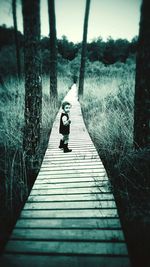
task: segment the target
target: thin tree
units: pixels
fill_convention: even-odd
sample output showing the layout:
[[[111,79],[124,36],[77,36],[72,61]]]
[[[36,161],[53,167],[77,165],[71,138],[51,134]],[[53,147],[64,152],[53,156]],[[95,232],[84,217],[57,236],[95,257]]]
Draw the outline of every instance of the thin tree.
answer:
[[[84,82],[85,66],[87,50],[87,36],[88,26],[88,22],[90,6],[90,0],[86,0],[86,5],[84,21],[83,34],[82,48],[81,53],[81,63],[80,68],[79,85],[79,96],[82,96],[83,94]]]
[[[23,26],[24,24],[24,53],[25,85],[25,119],[24,136],[24,140],[23,144],[27,162],[32,169],[32,163],[34,163],[35,157],[40,141],[40,132],[42,116],[42,91],[41,72],[41,68],[40,45],[40,0],[22,0]]]
[[[149,1],[147,0],[143,0],[141,8],[141,12],[140,25],[138,41],[137,55],[136,66],[136,70],[135,93],[135,101],[134,106],[135,104],[134,119],[134,143],[136,148],[141,147],[141,148],[150,145],[150,16]]]
[[[16,0],[12,0],[12,11],[13,17],[14,33],[15,40],[16,52],[16,56],[17,68],[17,72],[19,80],[20,80],[21,76],[21,67],[20,52],[19,42],[18,35],[17,19],[16,10]]]
[[[49,20],[50,38],[50,97],[51,101],[57,101],[58,96],[57,89],[57,40],[56,27],[55,10],[55,4],[54,0],[48,0],[48,4]]]

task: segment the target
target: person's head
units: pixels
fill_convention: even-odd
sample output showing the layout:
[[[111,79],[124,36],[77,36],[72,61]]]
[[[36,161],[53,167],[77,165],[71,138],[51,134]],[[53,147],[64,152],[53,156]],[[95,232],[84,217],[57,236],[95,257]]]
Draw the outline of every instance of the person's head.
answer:
[[[62,103],[62,109],[63,109],[65,113],[69,113],[70,112],[71,104],[67,101],[66,101]]]

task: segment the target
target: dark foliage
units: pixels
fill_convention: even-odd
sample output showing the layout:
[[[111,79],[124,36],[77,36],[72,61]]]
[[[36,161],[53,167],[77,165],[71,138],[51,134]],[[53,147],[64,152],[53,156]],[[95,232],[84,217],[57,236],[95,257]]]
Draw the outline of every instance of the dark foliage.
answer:
[[[0,50],[5,46],[10,46],[14,44],[15,44],[14,32],[14,28],[13,27],[9,28],[7,28],[5,24],[3,25],[1,25],[0,28]],[[17,33],[19,42],[21,47],[23,47],[23,34],[22,36],[21,32],[18,31]]]
[[[98,61],[104,63],[105,65],[109,65],[118,62],[126,62],[127,58],[132,58],[135,56],[137,48],[137,37],[133,38],[131,42],[127,41],[126,39],[122,39],[114,40],[110,37],[106,42],[100,37],[95,39],[91,42],[87,44],[87,57],[91,62]],[[0,25],[0,72],[2,76],[11,75],[16,75],[17,70],[16,63],[15,55],[15,51],[14,28],[8,28],[4,25]],[[58,54],[58,63],[62,64],[67,60],[71,61],[75,59],[80,54],[81,50],[81,43],[74,43],[69,41],[66,36],[62,36],[62,38],[57,40]],[[49,47],[50,37],[44,37],[41,39],[42,73],[49,73],[50,63],[50,54]],[[18,37],[20,46],[21,54],[21,64],[22,64],[21,68],[23,69],[23,52],[22,54],[23,46],[23,42],[24,38],[22,33],[18,32]]]
[[[59,39],[58,42],[58,52],[64,59],[73,60],[76,56],[79,49],[79,45],[77,44],[72,43],[74,42],[69,42],[66,36],[62,36],[62,39]]]

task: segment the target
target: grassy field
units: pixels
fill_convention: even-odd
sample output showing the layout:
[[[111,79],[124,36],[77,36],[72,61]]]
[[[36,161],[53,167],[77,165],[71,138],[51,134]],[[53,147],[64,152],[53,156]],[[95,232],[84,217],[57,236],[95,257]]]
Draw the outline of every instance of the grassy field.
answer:
[[[142,149],[137,151],[134,149],[133,138],[134,108],[135,64],[123,64],[119,66],[108,67],[108,69],[103,70],[103,75],[91,77],[91,75],[87,75],[84,87],[84,95],[81,101],[82,111],[85,123],[93,141],[102,160],[111,181],[114,193],[125,234],[133,266],[135,267],[139,267],[143,266],[148,267],[150,262],[149,254],[150,224],[149,212],[150,194],[150,182],[149,178],[150,168],[150,149]]]
[[[34,172],[30,178],[32,183],[27,176],[24,155],[22,147],[23,141],[24,113],[24,96],[25,94],[23,81],[18,84],[13,77],[5,82],[5,88],[0,88],[0,147],[1,151],[0,158],[0,176],[1,180],[0,187],[0,245],[0,250],[8,236],[20,210],[31,189],[31,185],[34,181],[39,170],[49,138],[50,131],[61,102],[66,93],[69,89],[70,85],[70,79],[61,77],[58,80],[58,90],[59,100],[58,106],[53,106],[49,104],[49,78],[45,76],[42,82],[43,86],[42,111],[42,126],[40,147],[38,153],[38,164],[35,169]]]
[[[134,90],[135,72],[132,67],[132,71],[125,66],[123,66],[117,70],[114,68],[107,70],[107,75],[85,79],[84,95],[81,101],[82,109],[84,118],[89,131],[92,138],[95,142],[99,151],[101,151],[101,155],[106,158],[109,154],[109,157],[118,160],[125,156],[125,154],[132,150],[133,146],[133,123],[134,101]]]

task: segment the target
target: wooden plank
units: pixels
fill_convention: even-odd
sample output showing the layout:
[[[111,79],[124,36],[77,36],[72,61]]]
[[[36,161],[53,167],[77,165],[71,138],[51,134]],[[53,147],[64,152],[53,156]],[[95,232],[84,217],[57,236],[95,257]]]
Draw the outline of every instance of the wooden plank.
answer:
[[[31,196],[31,194],[28,198],[28,202],[39,202],[43,201],[47,202],[54,201],[52,202],[59,201],[81,201],[92,200],[90,201],[96,200],[100,200],[98,201],[105,200],[114,200],[114,196],[113,195],[108,193],[94,194],[90,194],[84,193],[86,194],[79,194],[69,195],[69,193],[66,197],[66,195],[46,195]]]
[[[58,177],[58,179],[54,177],[55,178],[44,178],[40,179],[42,178],[37,179],[35,183],[36,185],[49,184],[53,185],[57,184],[59,185],[63,183],[65,184],[69,184],[74,183],[76,184],[87,182],[88,185],[89,182],[94,183],[97,185],[101,186],[102,183],[104,182],[104,183],[108,181],[105,178],[101,179],[93,177],[83,177],[67,178],[66,177],[64,178]]]
[[[86,201],[82,202],[80,201],[64,202],[66,201],[58,202],[41,202],[33,203],[27,202],[24,207],[24,210],[29,209],[65,209],[89,209],[110,208],[116,208],[115,201],[107,200],[109,201]]]
[[[77,173],[58,173],[54,174],[50,173],[39,173],[38,177],[37,178],[37,179],[41,179],[52,178],[52,179],[65,178],[69,180],[71,178],[87,178],[89,177],[95,179],[93,180],[99,179],[103,180],[106,179],[107,176],[106,173],[102,172],[96,173],[83,173],[77,172],[79,173],[75,172]]]
[[[90,156],[91,158],[95,157],[98,157],[98,155],[96,151],[94,150],[93,152],[85,151],[78,151],[72,150],[72,152],[68,154],[69,153],[64,153],[63,150],[59,149],[56,151],[51,151],[53,150],[47,151],[46,152],[45,156],[47,157],[49,156],[58,157],[62,156],[61,157],[63,156],[63,158],[72,157],[81,157],[85,156],[83,157]]]
[[[30,194],[31,195],[56,195],[61,194],[59,195],[66,194],[64,195],[77,194],[83,194],[90,193],[88,194],[106,193],[110,193],[110,190],[108,186],[106,185],[105,185],[98,188],[97,186],[89,187],[82,187],[68,188],[70,187],[64,188],[51,188],[35,189],[33,188]]]
[[[40,189],[35,189],[33,188],[30,193],[31,197],[33,195],[52,195],[50,194],[55,195],[56,193],[56,195],[60,194],[59,195],[63,194],[67,195],[68,194],[77,194],[92,193],[90,194],[104,192],[104,193],[106,192],[110,192],[110,190],[107,185],[105,185],[98,188],[96,187],[75,188],[62,188],[46,189],[48,188]]]
[[[57,170],[52,170],[48,169],[50,170],[41,170],[38,176],[49,174],[51,175],[55,174],[53,175],[67,174],[65,175],[72,174],[79,174],[77,173],[82,174],[80,173],[88,174],[86,173],[91,174],[95,174],[95,173],[99,174],[100,173],[105,174],[105,170],[103,169],[94,169],[92,170],[88,169],[90,170],[86,169],[75,169],[77,170],[71,169],[69,170],[65,169],[67,170],[60,169],[59,171]]]
[[[58,179],[56,178],[52,179],[54,178],[50,178],[46,179],[48,178],[42,179],[38,178],[34,184],[34,185],[51,184],[51,185],[56,184],[60,185],[62,183],[66,183],[68,184],[75,183],[79,184],[78,183],[86,182],[89,183],[89,182],[98,184],[99,185],[104,182],[108,182],[108,180],[104,179],[104,178],[100,180],[99,178],[94,179],[94,177],[77,177],[75,178],[58,178]]]
[[[74,142],[70,140],[69,141],[69,146],[70,146],[74,149],[78,149],[79,151],[82,146],[82,149],[86,149],[87,150],[95,148],[93,144],[88,142],[89,141],[85,142]],[[48,149],[50,150],[53,149],[51,150],[55,149],[58,150],[59,148],[60,139],[57,141],[50,142],[52,143],[48,145]]]
[[[107,184],[102,185],[102,184],[98,187],[99,186],[95,184],[95,182],[88,184],[87,185],[83,183],[60,183],[54,184],[56,183],[39,184],[34,185],[34,189],[33,187],[32,192],[34,191],[34,195],[36,190],[37,194],[38,194],[38,190],[39,191],[41,195],[41,190],[45,190],[43,192],[50,190],[50,191],[55,190],[55,191],[60,190],[67,190],[69,191],[69,189],[74,190],[76,190],[75,193],[77,192],[79,193],[89,193],[87,192],[82,192],[84,189],[89,191],[91,189],[93,189],[89,192],[93,193],[93,191],[94,189],[99,191],[102,192],[110,192],[109,187]],[[72,191],[70,192],[71,194],[72,192]],[[98,192],[96,191],[95,191],[96,193]],[[81,188],[81,192],[80,191]]]
[[[53,149],[50,149],[46,150],[46,154],[44,155],[51,155],[55,156],[59,155],[60,157],[60,155],[64,157],[69,156],[78,156],[82,155],[93,156],[91,155],[95,156],[99,157],[99,156],[96,150],[95,149],[92,151],[84,150],[86,151],[82,150],[84,151],[81,150],[81,151],[78,150],[76,154],[75,150],[71,150],[73,151],[68,155],[68,153],[64,153],[63,150],[58,148],[58,149],[55,150],[57,151],[53,151]],[[70,147],[70,144],[69,145]]]
[[[73,139],[77,138],[78,135],[77,133],[77,136],[73,135],[75,136],[70,136],[69,140],[69,144],[71,147],[71,144],[74,148],[81,149],[79,148],[83,149],[87,149],[88,148],[93,150],[95,147],[93,143],[88,139],[90,138],[83,137],[83,139],[82,140],[78,140],[76,141]],[[56,139],[56,137],[51,140],[51,144],[47,146],[48,151],[50,151],[54,149],[60,151],[59,146],[60,141],[61,137],[62,136],[58,136]],[[97,154],[98,156],[98,153],[96,149],[95,151]]]
[[[79,154],[77,153],[82,154],[97,155],[97,153],[94,147],[89,149],[90,148],[82,148],[72,147],[70,143],[69,142],[68,148],[69,146],[72,150],[72,152],[70,153],[75,154]],[[58,155],[62,155],[67,154],[62,151],[64,150],[57,147],[59,146],[57,146],[54,148],[47,149],[47,154],[52,155],[50,154]]]
[[[109,185],[108,181],[102,181],[98,183],[93,180],[92,182],[90,181],[91,182],[86,181],[82,182],[77,182],[73,183],[75,182],[65,183],[60,183],[52,182],[44,184],[39,184],[35,182],[33,190],[34,188],[34,190],[41,189],[52,189],[69,188],[85,188],[90,187],[90,188],[94,187],[98,187],[99,186],[100,188],[105,186],[109,186]]]
[[[49,241],[56,240],[61,240],[67,241],[72,240],[77,241],[81,240],[81,241],[85,240],[92,241],[104,241],[119,242],[124,241],[124,237],[122,231],[117,229],[118,230],[91,229],[89,232],[89,229],[53,229],[49,230],[45,229],[28,229],[28,231],[25,230],[27,229],[14,229],[11,236],[11,240],[51,240]]]
[[[43,169],[48,168],[52,169],[53,168],[64,168],[64,170],[67,166],[67,168],[71,168],[72,167],[73,169],[78,167],[79,168],[86,168],[86,169],[91,167],[91,169],[96,168],[94,167],[99,168],[101,169],[102,167],[104,170],[104,166],[101,163],[97,162],[93,162],[91,161],[90,163],[90,161],[86,163],[87,162],[78,163],[80,162],[72,162],[72,163],[64,161],[65,162],[58,162],[51,161],[47,162],[43,162],[42,166],[40,167]]]
[[[23,241],[15,240],[11,240],[7,243],[6,248],[6,252],[20,252],[24,253],[45,254],[53,253],[58,254],[68,254],[73,255],[71,254],[96,255],[112,255],[116,256],[125,255],[125,257],[128,253],[127,252],[126,246],[124,243],[106,242],[89,242],[83,241],[77,242],[61,241],[63,242],[53,241],[29,241],[21,240]]]
[[[40,172],[51,172],[55,171],[59,172],[62,171],[64,172],[69,171],[67,172],[72,171],[73,173],[77,171],[79,172],[81,170],[85,170],[86,173],[87,171],[94,172],[103,172],[101,171],[105,172],[105,170],[103,166],[95,165],[94,166],[89,164],[90,165],[85,166],[80,165],[66,166],[60,166],[62,165],[56,166],[52,165],[42,166],[40,170]]]
[[[50,163],[54,165],[62,164],[64,163],[66,165],[70,166],[74,166],[78,165],[81,166],[85,165],[83,166],[88,166],[89,164],[92,165],[97,165],[101,167],[103,166],[104,167],[102,162],[97,159],[98,160],[92,159],[85,159],[81,160],[83,159],[79,160],[81,159],[74,160],[76,159],[66,161],[65,159],[61,158],[61,160],[52,159],[48,160],[44,160],[42,164],[43,166],[43,164],[46,165],[50,164]]]
[[[102,162],[98,162],[100,161],[97,159],[77,159],[79,158],[73,159],[68,159],[68,161],[65,160],[67,159],[59,158],[57,159],[56,157],[55,159],[53,158],[49,159],[45,159],[42,164],[42,165],[46,165],[51,164],[56,165],[56,166],[60,164],[64,164],[63,163],[67,165],[67,164],[69,165],[76,164],[74,165],[79,164],[83,165],[85,162],[85,166],[89,164],[93,164],[97,163],[101,165],[99,166],[103,166]]]
[[[85,140],[81,141],[83,140],[79,141],[81,142],[77,141],[74,140],[74,136],[71,136],[70,141],[69,139],[69,144],[74,146],[76,148],[80,148],[81,146],[81,150],[83,148],[87,149],[86,148],[92,149],[95,148],[91,141],[90,141],[88,137],[87,140]],[[60,141],[60,136],[55,140],[56,139],[52,140],[51,139],[51,144],[48,145],[48,149],[58,149],[58,145]]]
[[[82,133],[82,135],[80,131],[80,133],[76,131],[76,135],[71,132],[70,136],[69,141],[77,144],[92,144],[92,141],[89,136],[83,134],[85,133]],[[61,136],[57,133],[53,131],[52,133],[51,131],[51,136],[49,142],[53,144],[53,142],[58,143],[60,140]],[[78,137],[78,139],[76,138],[74,137]],[[55,133],[55,137],[54,135]],[[78,128],[78,125],[77,126]]]
[[[6,254],[2,257],[1,262],[2,260],[2,266],[24,267],[28,266],[33,267],[55,267],[59,266],[64,267],[92,267],[90,266],[99,267],[130,267],[129,259],[125,256],[116,256],[118,257],[110,256],[93,256],[86,255],[86,257],[80,255],[76,256],[76,255],[71,256],[53,255],[36,255],[16,254],[18,255],[10,254]]]
[[[98,209],[100,210],[94,209],[87,209],[81,210],[83,209],[72,210],[72,209],[70,210],[31,210],[23,210],[21,213],[20,218],[93,218],[112,217],[118,217],[118,214],[116,209]]]
[[[89,148],[94,147],[93,143],[88,140],[89,141],[85,141],[85,139],[83,143],[83,141],[75,141],[72,139],[73,140],[69,140],[69,145],[73,147],[74,148],[80,148],[82,144],[83,149],[84,148]],[[55,139],[48,144],[48,147],[49,149],[54,148],[58,148],[60,140],[60,137],[59,140],[55,140]]]
[[[81,146],[82,143],[82,148],[93,148],[94,146],[92,142],[90,144],[89,140],[86,142],[81,142],[71,140],[69,141],[69,145],[70,145],[75,148],[80,148]],[[59,141],[61,140],[56,141],[54,139],[52,143],[51,141],[48,145],[48,149],[54,148],[58,148],[59,144]]]
[[[79,160],[94,159],[99,159],[99,156],[97,155],[92,155],[92,157],[90,153],[90,155],[84,154],[74,154],[71,152],[70,154],[72,155],[68,155],[68,153],[63,153],[62,151],[62,154],[57,155],[45,154],[44,161],[49,160],[64,160],[62,161],[67,160],[75,160],[73,161]]]
[[[53,160],[55,159],[45,160],[43,161],[42,166],[45,165],[43,166],[50,164],[56,165],[56,166],[60,164],[61,165],[63,164],[71,166],[69,165],[77,165],[77,164],[81,165],[85,165],[85,166],[89,164],[95,165],[98,164],[101,166],[103,166],[102,162],[101,162],[97,159],[98,160],[92,159],[80,159],[82,160],[78,159],[74,160],[75,159],[67,161],[62,158],[60,159],[56,160],[58,159]]]
[[[104,217],[100,219],[98,218],[62,218],[56,218],[58,219],[52,218],[41,218],[33,219],[29,218],[23,219],[20,218],[17,222],[16,224],[16,228],[25,228],[27,229],[32,228],[36,228],[41,229],[39,228],[52,229],[78,229],[121,229],[120,221],[119,218],[104,218]]]
[[[70,161],[74,161],[74,162],[90,160],[92,161],[93,160],[97,160],[99,159],[97,155],[93,155],[81,154],[75,153],[74,155],[71,151],[70,155],[71,153],[70,157],[68,154],[70,153],[64,153],[61,149],[61,153],[57,154],[58,155],[54,154],[50,154],[50,153],[45,155],[44,162],[47,161],[52,160],[69,162]]]

